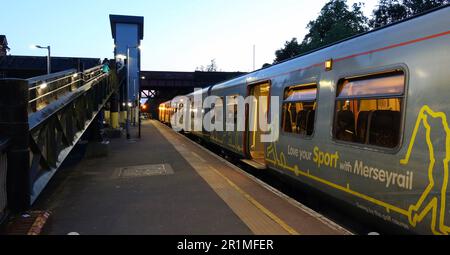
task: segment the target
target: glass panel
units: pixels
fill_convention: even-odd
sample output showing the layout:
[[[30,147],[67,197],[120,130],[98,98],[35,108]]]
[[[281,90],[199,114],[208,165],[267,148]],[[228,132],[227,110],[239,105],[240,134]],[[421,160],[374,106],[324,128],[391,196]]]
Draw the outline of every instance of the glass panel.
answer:
[[[403,73],[397,73],[390,76],[379,77],[360,80],[345,80],[339,87],[338,99],[342,99],[358,97],[379,96],[400,95],[404,95],[405,78]]]
[[[285,94],[285,99],[283,107],[283,121],[282,126],[284,132],[300,134],[306,136],[312,136],[314,129],[315,115],[316,109],[317,85],[313,84],[314,85],[300,85],[288,88]]]
[[[306,88],[302,88],[288,89],[285,98],[285,102],[305,101],[314,101],[316,100],[317,92],[317,87],[304,87]]]
[[[236,125],[237,123],[237,118],[238,108],[237,110],[238,104],[237,99],[237,95],[232,95],[234,96],[228,96],[227,99],[227,123],[232,123]],[[232,121],[234,122],[231,122]]]
[[[283,131],[289,133],[295,133],[307,136],[311,136],[314,131],[314,127],[316,107],[316,102],[297,102],[295,103],[285,103],[283,106]]]
[[[336,106],[336,120],[334,124],[334,137],[339,140],[344,141],[390,148],[394,148],[398,146],[400,141],[401,125],[402,98],[390,98],[386,99],[365,99],[343,100],[337,101]]]

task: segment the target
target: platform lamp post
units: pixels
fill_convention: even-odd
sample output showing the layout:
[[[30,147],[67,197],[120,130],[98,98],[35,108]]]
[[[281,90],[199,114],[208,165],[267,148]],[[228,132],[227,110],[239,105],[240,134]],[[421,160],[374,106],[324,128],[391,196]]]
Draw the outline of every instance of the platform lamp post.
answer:
[[[38,49],[46,49],[48,51],[47,60],[47,74],[50,74],[51,72],[51,47],[49,46],[44,47],[39,45],[34,45],[31,47]]]
[[[129,97],[130,77],[130,61],[131,63],[130,50],[133,49],[140,49],[140,45],[132,47],[128,46],[127,47],[127,82],[126,101],[127,112],[126,121],[126,133],[127,139],[130,139],[130,134],[129,130],[130,122],[130,118],[129,120],[131,113],[130,109],[133,105],[131,101],[130,103]]]

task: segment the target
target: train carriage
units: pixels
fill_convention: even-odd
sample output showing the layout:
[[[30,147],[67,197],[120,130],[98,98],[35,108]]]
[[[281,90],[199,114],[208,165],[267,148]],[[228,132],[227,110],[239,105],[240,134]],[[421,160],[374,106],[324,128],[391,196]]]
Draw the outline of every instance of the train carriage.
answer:
[[[264,106],[254,111],[245,110],[245,131],[215,131],[206,136],[201,132],[203,138],[233,152],[254,165],[283,173],[367,212],[412,232],[430,234],[450,234],[450,204],[446,198],[449,175],[448,168],[450,157],[450,128],[447,118],[450,114],[450,74],[449,70],[450,54],[450,7],[446,6],[401,22],[351,38],[279,64],[216,85],[203,91],[203,96],[216,96],[218,100],[212,109],[202,109],[204,114],[211,110],[235,120],[238,115],[235,97],[256,96],[258,105]],[[259,111],[269,114],[275,111],[279,117],[280,136],[276,142],[263,143],[259,136],[265,132],[257,128],[252,132],[249,123],[258,123]],[[271,108],[270,100],[274,98],[278,98],[279,108]],[[269,100],[260,100],[260,96],[268,96]],[[222,124],[225,130],[227,124],[225,120]]]

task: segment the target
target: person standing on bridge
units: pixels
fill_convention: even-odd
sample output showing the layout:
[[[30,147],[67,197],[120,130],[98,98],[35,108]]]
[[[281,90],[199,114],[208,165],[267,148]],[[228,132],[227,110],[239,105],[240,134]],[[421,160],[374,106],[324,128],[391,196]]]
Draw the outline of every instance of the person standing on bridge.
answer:
[[[103,67],[102,65],[102,71],[105,73],[109,73],[110,70],[109,61],[107,58],[105,58],[102,63]]]

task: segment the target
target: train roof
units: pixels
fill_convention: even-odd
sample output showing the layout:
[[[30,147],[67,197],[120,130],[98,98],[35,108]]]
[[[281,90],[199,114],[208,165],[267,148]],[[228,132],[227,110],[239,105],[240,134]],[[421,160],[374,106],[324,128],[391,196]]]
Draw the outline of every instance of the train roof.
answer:
[[[426,11],[398,21],[394,22],[388,24],[368,31],[349,37],[340,40],[335,42],[309,51],[296,56],[290,58],[276,64],[275,65],[277,65],[298,58],[302,57],[321,50],[341,43],[347,41],[360,37],[377,32],[378,31],[383,30],[390,27],[395,26],[399,24],[404,23],[422,16],[424,16],[437,11],[443,9],[450,7],[450,3],[442,6],[431,9]],[[266,67],[258,70],[261,70],[269,68],[274,65],[273,65]]]
[[[288,65],[295,62],[295,63],[299,60],[305,59],[305,57],[324,52],[350,42],[357,40],[365,39],[369,36],[373,36],[377,35],[380,36],[380,31],[386,31],[402,25],[407,24],[422,17],[434,14],[445,9],[450,10],[450,4],[446,4],[446,5],[432,9],[427,11],[399,21],[356,35],[310,51],[294,57],[273,65],[251,72],[217,84],[212,86],[212,90],[226,89],[224,87],[234,86],[238,86],[247,83],[249,79],[255,78],[259,73],[264,72],[269,72],[279,73],[279,71],[273,71],[282,66]],[[323,62],[327,59],[322,59]]]
[[[201,94],[207,93],[212,87],[213,86],[210,86],[203,88],[200,90],[200,89],[190,93],[184,96],[189,97],[194,96],[196,94],[200,92],[201,92]]]
[[[171,104],[171,101],[173,100],[171,100],[161,103],[160,104],[160,105],[164,105]]]

